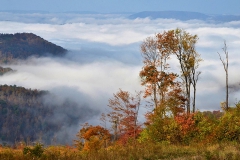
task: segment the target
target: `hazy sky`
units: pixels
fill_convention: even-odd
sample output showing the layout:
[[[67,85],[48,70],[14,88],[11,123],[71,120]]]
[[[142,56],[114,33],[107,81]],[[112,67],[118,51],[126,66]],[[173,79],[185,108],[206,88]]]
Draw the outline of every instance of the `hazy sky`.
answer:
[[[49,11],[53,12],[72,11],[86,11],[105,12],[103,13],[110,12],[130,12],[151,11],[162,11],[167,10],[188,11],[192,11],[205,13],[218,14],[240,14],[239,5],[240,7],[240,0],[168,0],[170,1],[162,0],[1,0],[0,5],[0,10],[22,10],[27,11],[34,10]]]

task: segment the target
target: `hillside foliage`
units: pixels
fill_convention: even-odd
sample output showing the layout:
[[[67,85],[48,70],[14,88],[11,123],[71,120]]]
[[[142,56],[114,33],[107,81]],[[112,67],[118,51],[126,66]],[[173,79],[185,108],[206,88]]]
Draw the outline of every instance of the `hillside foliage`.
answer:
[[[71,114],[70,110],[71,111],[77,110],[77,105],[74,101],[65,100],[61,103],[57,104],[46,102],[52,98],[50,93],[46,91],[27,89],[23,87],[11,86],[5,85],[1,85],[0,88],[0,140],[5,143],[11,144],[22,141],[27,142],[41,141],[46,144],[59,143],[67,143],[64,139],[60,139],[56,134],[65,127],[69,127],[74,124],[76,127],[80,118],[84,118],[84,116],[80,117],[82,113],[81,112],[81,108],[78,108],[79,113],[76,113],[76,115]],[[93,112],[89,109],[82,108],[85,116],[88,116],[88,113]],[[64,115],[64,119],[60,117]],[[56,122],[55,118],[59,118]]]
[[[52,137],[54,133],[53,131],[57,131],[58,127],[54,124],[50,124],[45,117],[51,116],[53,114],[52,110],[44,106],[41,100],[41,96],[48,94],[44,91],[40,91],[36,90],[26,89],[22,87],[12,86],[2,85],[4,86],[0,86],[0,111],[1,109],[0,124],[1,129],[0,132],[0,137],[1,141],[9,143],[14,143],[17,141],[34,141],[40,138],[41,134],[45,133],[49,133],[49,130],[52,130],[51,134],[47,136]]]

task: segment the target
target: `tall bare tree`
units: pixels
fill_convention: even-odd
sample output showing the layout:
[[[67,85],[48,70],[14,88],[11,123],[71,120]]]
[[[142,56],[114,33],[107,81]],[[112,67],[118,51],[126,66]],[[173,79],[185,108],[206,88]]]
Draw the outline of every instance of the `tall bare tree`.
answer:
[[[219,52],[217,52],[221,61],[223,65],[226,76],[226,83],[225,81],[226,85],[226,99],[225,108],[227,111],[229,107],[229,103],[228,99],[229,95],[228,90],[229,86],[228,88],[228,54],[226,42],[224,39],[224,47],[222,49],[225,55],[225,59],[222,58]]]

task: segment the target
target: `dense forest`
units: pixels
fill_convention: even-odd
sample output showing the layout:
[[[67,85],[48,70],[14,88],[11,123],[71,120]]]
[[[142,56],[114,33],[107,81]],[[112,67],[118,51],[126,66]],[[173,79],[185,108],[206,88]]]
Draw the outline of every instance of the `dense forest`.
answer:
[[[1,111],[0,122],[1,131],[0,132],[2,142],[15,143],[13,142],[23,140],[26,141],[28,137],[30,140],[36,140],[42,132],[46,133],[50,128],[54,130],[58,126],[48,124],[45,117],[52,115],[52,111],[49,109],[43,106],[40,97],[48,93],[41,91],[33,90],[29,90],[22,87],[10,86],[5,85],[0,87],[0,107]]]
[[[32,33],[17,33],[15,34],[0,34],[0,56],[1,62],[5,62],[6,63],[12,60],[13,59],[25,59],[31,56],[37,56],[37,57],[49,55],[57,56],[61,56],[65,54],[67,50],[50,42],[49,42],[38,36]]]
[[[79,119],[84,117],[79,117],[79,113],[75,115],[70,115],[67,110],[76,110],[77,105],[73,102],[68,100],[63,100],[63,103],[56,105],[57,104],[46,102],[50,96],[52,100],[52,98],[50,93],[46,91],[42,91],[29,89],[25,89],[24,87],[11,86],[5,85],[1,85],[0,88],[0,141],[9,144],[13,144],[21,141],[28,142],[41,141],[45,144],[62,143],[67,143],[67,142],[58,138],[57,134],[63,127],[67,127],[73,125],[78,125]],[[58,118],[58,121],[53,119],[58,117],[56,116],[60,116],[63,111],[65,116],[64,119]],[[87,116],[91,109],[82,109],[85,115]]]

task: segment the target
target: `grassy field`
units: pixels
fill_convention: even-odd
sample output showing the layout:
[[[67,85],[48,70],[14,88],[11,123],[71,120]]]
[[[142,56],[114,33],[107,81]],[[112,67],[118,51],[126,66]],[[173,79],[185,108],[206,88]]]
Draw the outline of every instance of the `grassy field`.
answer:
[[[11,148],[9,147],[0,147],[0,159],[3,160],[60,160],[156,160],[160,159],[173,160],[231,160],[238,160],[240,157],[240,144],[232,142],[230,143],[211,144],[207,145],[198,144],[186,146],[180,145],[175,145],[160,143],[162,144],[150,144],[152,143],[130,145],[124,146],[115,145],[107,148],[96,151],[80,151],[75,148],[67,146],[59,146],[37,147],[35,146]],[[25,148],[30,148],[31,152],[24,152]]]

